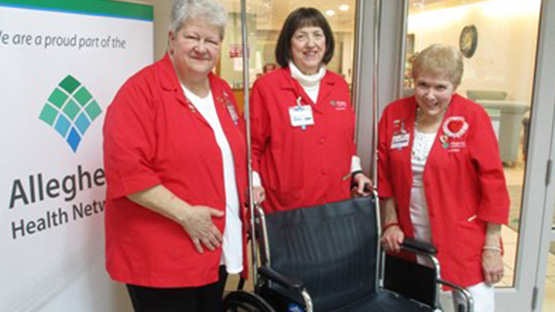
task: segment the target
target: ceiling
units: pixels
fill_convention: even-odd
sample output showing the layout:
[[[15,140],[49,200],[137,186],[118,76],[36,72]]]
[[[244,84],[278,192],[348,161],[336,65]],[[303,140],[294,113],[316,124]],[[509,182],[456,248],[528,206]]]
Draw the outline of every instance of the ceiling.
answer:
[[[326,15],[327,19],[334,31],[346,30],[353,31],[355,18],[354,14],[356,6],[356,0],[330,0],[326,1],[316,0],[304,0],[300,2],[297,0],[246,0],[248,13],[255,15],[257,25],[256,28],[263,30],[279,30],[288,14],[296,8],[301,7],[314,7],[318,9],[323,13],[329,10],[333,10],[335,14],[332,16]],[[221,0],[228,11],[233,12],[240,12],[240,0]],[[339,6],[343,4],[348,5],[350,8],[346,11],[340,11]]]
[[[431,10],[441,8],[446,8],[472,4],[480,2],[489,1],[487,0],[409,0],[409,10],[413,11],[414,10]]]
[[[247,12],[255,18],[257,30],[268,30],[279,31],[288,14],[293,10],[301,6],[306,7],[315,7],[324,13],[329,10],[333,10],[336,14],[332,16],[326,15],[328,21],[335,32],[352,32],[355,27],[355,13],[357,0],[303,0],[302,2],[298,0],[246,0],[247,8]],[[489,0],[409,0],[409,9],[411,13],[416,13],[424,11],[471,4]],[[219,0],[226,8],[230,13],[237,13],[241,11],[240,4],[241,0]],[[121,1],[145,3],[170,2],[172,0],[116,0]],[[348,11],[340,11],[339,6],[343,4],[349,5]]]

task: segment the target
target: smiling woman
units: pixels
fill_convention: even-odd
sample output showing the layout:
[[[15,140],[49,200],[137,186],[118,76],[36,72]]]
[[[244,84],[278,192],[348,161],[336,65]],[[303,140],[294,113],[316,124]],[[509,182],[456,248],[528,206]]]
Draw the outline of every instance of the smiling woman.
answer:
[[[436,133],[451,101],[454,93],[461,81],[463,72],[463,64],[461,55],[456,51],[452,49],[443,48],[437,44],[427,49],[429,57],[417,57],[413,66],[413,76],[415,80],[415,86],[414,95],[418,104],[417,121],[419,128],[422,132]]]
[[[442,268],[442,277],[468,288],[474,299],[474,311],[491,312],[495,310],[493,284],[498,283],[503,276],[502,247],[500,235],[501,225],[508,222],[509,199],[496,138],[488,115],[481,106],[462,97],[455,93],[463,74],[462,56],[458,50],[448,45],[434,44],[422,51],[414,60],[413,73],[416,87],[414,96],[396,101],[386,107],[379,124],[378,169],[378,187],[384,213],[382,243],[387,251],[397,253],[403,240],[407,237],[434,244],[438,250],[437,257]],[[462,303],[461,295],[453,295],[455,306]],[[426,259],[418,259],[418,263],[427,264]]]
[[[282,68],[262,76],[255,82],[251,96],[252,146],[255,201],[264,201],[262,205],[266,212],[271,212],[294,209],[348,199],[351,195],[351,188],[356,195],[367,195],[363,188],[371,181],[362,173],[354,141],[354,113],[347,84],[341,76],[326,69],[334,53],[335,43],[332,31],[325,17],[316,8],[300,8],[290,13],[285,21],[279,36],[275,52],[276,61]]]
[[[220,3],[214,0],[176,0],[172,9],[167,54],[159,61],[135,74],[122,86],[108,110],[104,127],[104,156],[107,184],[106,223],[106,248],[107,270],[113,279],[127,284],[135,311],[219,311],[227,274],[243,272],[244,248],[245,237],[242,224],[245,213],[243,207],[246,184],[246,151],[243,121],[238,118],[236,103],[228,83],[211,73],[218,61],[228,15]]]
[[[185,87],[201,97],[205,97],[210,89],[209,86],[208,75],[212,70],[218,61],[220,54],[222,34],[219,26],[208,24],[197,19],[190,19],[176,32],[170,30],[169,37],[169,55],[178,76],[181,82]]]
[[[291,39],[292,62],[296,64],[303,74],[311,75],[317,72],[322,62],[326,48],[326,38],[322,29],[318,27],[309,26],[296,30]]]

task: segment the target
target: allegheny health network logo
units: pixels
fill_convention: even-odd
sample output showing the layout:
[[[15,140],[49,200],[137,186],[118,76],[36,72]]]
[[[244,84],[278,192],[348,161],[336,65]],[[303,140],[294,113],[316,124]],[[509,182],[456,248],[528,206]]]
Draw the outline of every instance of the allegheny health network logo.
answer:
[[[54,130],[60,134],[75,153],[85,133],[94,120],[102,113],[101,108],[87,89],[76,79],[72,76],[68,74],[53,91],[45,104],[39,117],[43,121],[54,128]]]

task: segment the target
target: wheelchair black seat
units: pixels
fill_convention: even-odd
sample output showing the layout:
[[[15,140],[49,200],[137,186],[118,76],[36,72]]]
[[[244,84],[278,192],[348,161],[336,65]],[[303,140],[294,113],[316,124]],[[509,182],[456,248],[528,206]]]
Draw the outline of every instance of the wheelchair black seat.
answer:
[[[279,311],[356,312],[360,311],[381,312],[391,311],[400,312],[426,312],[437,311],[437,282],[431,273],[434,294],[423,297],[430,302],[417,301],[406,296],[412,292],[403,290],[402,295],[386,289],[382,285],[403,285],[404,282],[383,282],[382,262],[385,257],[381,250],[379,242],[380,236],[379,218],[377,198],[375,196],[355,199],[300,209],[273,213],[261,218],[262,228],[257,232],[265,234],[258,240],[261,251],[262,265],[259,269],[255,289],[256,300],[263,298],[266,305],[258,310],[248,309],[237,309],[240,300],[234,300],[234,304],[226,304],[229,311]],[[227,297],[229,303],[230,299],[237,296],[232,293]],[[410,280],[415,276],[404,276]],[[388,270],[394,270],[389,264]],[[418,285],[424,285],[421,281]]]

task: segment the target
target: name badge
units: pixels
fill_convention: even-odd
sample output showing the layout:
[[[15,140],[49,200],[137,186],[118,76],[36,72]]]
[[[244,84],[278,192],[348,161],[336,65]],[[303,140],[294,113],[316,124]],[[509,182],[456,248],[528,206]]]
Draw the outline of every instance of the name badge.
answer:
[[[305,127],[310,125],[314,125],[314,120],[312,111],[312,107],[309,105],[298,105],[289,108],[289,112],[290,116],[291,124],[294,127],[301,127],[305,128]]]
[[[393,139],[391,145],[391,149],[401,149],[406,147],[409,146],[410,136],[410,134],[408,133],[401,133],[393,136]]]
[[[228,102],[226,106],[231,118],[235,125],[239,124],[238,123],[239,117],[235,109],[235,108],[231,102]]]

